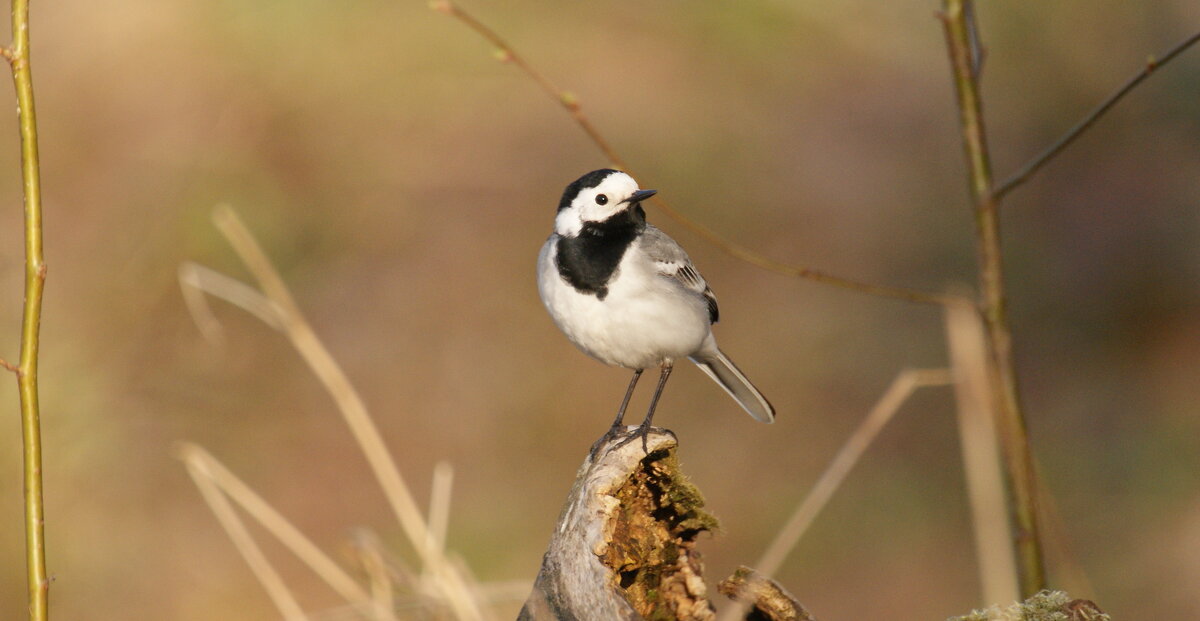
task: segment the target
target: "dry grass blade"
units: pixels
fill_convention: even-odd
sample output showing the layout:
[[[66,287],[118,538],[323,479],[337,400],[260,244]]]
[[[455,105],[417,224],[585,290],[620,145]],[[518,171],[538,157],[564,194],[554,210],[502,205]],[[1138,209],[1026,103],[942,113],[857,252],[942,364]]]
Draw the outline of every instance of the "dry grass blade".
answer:
[[[420,588],[420,578],[414,570],[402,559],[398,557],[380,541],[379,536],[372,531],[360,528],[356,530],[353,540],[353,548],[356,555],[369,554],[376,556],[380,560],[382,569],[390,581],[395,585],[414,591]]]
[[[774,575],[816,517],[836,491],[873,441],[913,392],[922,387],[950,384],[949,372],[941,369],[907,369],[900,372],[884,394],[840,449],[820,476],[807,496],[803,499],[754,567],[759,574],[768,577]],[[739,602],[723,611],[720,617],[721,621],[731,621],[745,616],[746,602]]]
[[[376,618],[380,621],[396,621],[395,611],[396,607],[394,584],[389,574],[386,563],[377,546],[356,546],[356,551],[362,567],[367,575],[371,591],[371,600]]]
[[[430,534],[434,546],[440,550],[445,550],[446,538],[450,511],[451,493],[454,475],[454,468],[449,462],[441,461],[436,464],[433,471],[428,518]]]
[[[177,453],[191,472],[199,472],[205,477],[204,483],[233,500],[309,567],[346,600],[351,603],[362,603],[370,600],[370,596],[356,581],[306,537],[291,523],[203,448],[192,443],[182,443],[177,449]]]
[[[180,449],[187,470],[210,508],[267,593],[286,621],[304,621],[308,618],[278,573],[266,558],[233,508],[225,494],[214,481],[213,472],[208,468],[209,462],[196,456],[194,445],[188,445]]]
[[[228,205],[220,205],[213,211],[214,222],[259,284],[267,299],[279,309],[284,332],[332,397],[365,456],[404,532],[426,568],[434,577],[445,603],[459,620],[472,621],[484,619],[483,612],[463,577],[435,546],[429,528],[384,441],[359,394],[307,321],[284,282],[253,236]]]
[[[1010,542],[1003,473],[997,446],[993,392],[986,363],[987,347],[982,322],[975,307],[964,305],[947,306],[946,326],[955,391],[964,470],[970,507],[984,604],[1019,600],[1019,588],[1016,578],[1016,563]]]
[[[462,557],[456,554],[447,554],[444,558],[448,567],[462,582],[464,586],[473,598],[473,602],[479,602],[486,601],[480,594],[482,591],[482,586]],[[434,589],[441,590],[440,584]]]
[[[282,314],[279,308],[258,291],[242,282],[204,266],[187,261],[179,267],[178,276],[185,305],[202,335],[211,342],[224,344],[224,333],[208,302],[208,296],[217,297],[237,306],[277,330],[283,330]]]

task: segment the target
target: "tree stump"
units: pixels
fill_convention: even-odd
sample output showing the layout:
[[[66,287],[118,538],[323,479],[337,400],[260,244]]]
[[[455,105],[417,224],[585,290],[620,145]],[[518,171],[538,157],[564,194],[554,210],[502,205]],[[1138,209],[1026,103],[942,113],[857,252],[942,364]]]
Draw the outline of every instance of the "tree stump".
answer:
[[[701,577],[703,569],[694,545],[698,534],[717,528],[716,519],[702,509],[704,502],[697,489],[680,474],[675,452],[676,440],[672,432],[654,427],[648,435],[646,452],[639,438],[617,447],[631,432],[601,441],[584,461],[566,501],[531,594],[520,613],[519,620],[631,620],[650,619],[711,620],[716,618]]]
[[[615,437],[601,439],[582,464],[561,513],[531,593],[519,614],[518,621],[715,621],[716,614],[703,581],[703,567],[695,543],[700,534],[718,529],[717,520],[705,510],[702,495],[679,470],[676,438],[670,431],[654,427],[648,435],[645,452],[640,438],[617,446],[637,429],[632,427]],[[721,593],[749,604],[746,621],[815,621],[814,617],[778,583],[743,566],[718,586]],[[1106,621],[1110,618],[1088,600],[1073,600],[1066,593],[1045,591],[1005,609],[997,606],[946,621]]]
[[[704,499],[680,471],[676,455],[677,442],[672,432],[654,427],[648,435],[645,452],[639,438],[618,447],[636,429],[631,427],[616,437],[602,439],[585,460],[569,494],[531,593],[518,617],[519,621],[570,620],[653,620],[714,621],[716,614],[703,579],[703,566],[695,546],[698,535],[717,529],[717,520],[703,509]],[[773,615],[765,616],[757,607],[748,618],[775,619]],[[748,597],[755,602],[761,593],[753,592]],[[808,615],[778,618],[811,619]]]

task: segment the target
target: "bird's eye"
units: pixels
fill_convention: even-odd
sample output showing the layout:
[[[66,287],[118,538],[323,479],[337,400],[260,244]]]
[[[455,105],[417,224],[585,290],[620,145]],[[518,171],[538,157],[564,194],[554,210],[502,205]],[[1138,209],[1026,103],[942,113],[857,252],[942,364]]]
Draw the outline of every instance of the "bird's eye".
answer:
[[[598,194],[595,198],[595,202],[600,205],[605,205],[608,201],[608,197],[604,194]]]

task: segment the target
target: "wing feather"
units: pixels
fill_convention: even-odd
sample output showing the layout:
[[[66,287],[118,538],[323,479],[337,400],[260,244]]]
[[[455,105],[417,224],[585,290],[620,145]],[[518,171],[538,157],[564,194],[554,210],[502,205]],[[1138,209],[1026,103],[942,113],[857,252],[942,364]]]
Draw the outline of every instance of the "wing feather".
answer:
[[[641,248],[654,263],[659,275],[670,278],[687,290],[703,297],[708,309],[711,323],[716,323],[719,318],[719,309],[715,295],[702,276],[692,263],[681,246],[660,230],[648,224],[641,239]]]

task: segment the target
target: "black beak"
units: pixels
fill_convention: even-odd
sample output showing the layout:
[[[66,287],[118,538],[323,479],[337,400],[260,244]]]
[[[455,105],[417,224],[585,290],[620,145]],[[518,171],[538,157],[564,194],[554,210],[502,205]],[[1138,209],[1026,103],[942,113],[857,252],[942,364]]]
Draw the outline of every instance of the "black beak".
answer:
[[[649,189],[651,190],[639,190],[634,192],[629,198],[624,201],[632,205],[640,202],[645,199],[649,198],[657,193],[657,190]]]

